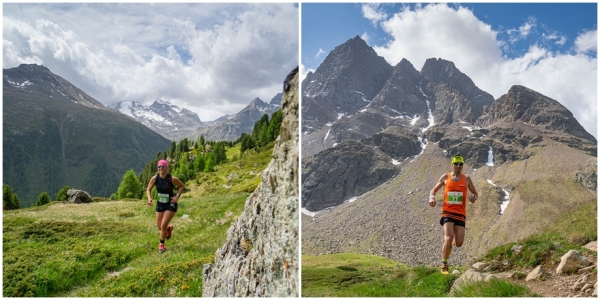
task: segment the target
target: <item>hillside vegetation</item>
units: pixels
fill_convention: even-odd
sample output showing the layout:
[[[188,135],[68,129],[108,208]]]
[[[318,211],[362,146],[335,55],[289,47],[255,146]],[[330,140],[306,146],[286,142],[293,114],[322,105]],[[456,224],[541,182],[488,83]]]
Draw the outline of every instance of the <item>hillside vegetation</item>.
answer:
[[[3,92],[3,183],[10,185],[19,196],[21,202],[20,207],[34,206],[39,193],[45,192],[52,197],[65,185],[85,190],[94,196],[109,197],[119,184],[120,177],[128,168],[139,172],[155,154],[169,146],[168,140],[132,119],[115,111],[91,108],[68,101],[11,89],[5,84]]]
[[[167,250],[163,255],[158,253],[158,232],[155,222],[155,208],[147,206],[146,201],[141,200],[142,190],[135,191],[135,198],[121,198],[116,193],[111,196],[119,201],[94,196],[94,203],[76,204],[53,201],[42,206],[4,211],[3,220],[3,296],[12,297],[199,297],[202,293],[202,264],[213,262],[215,251],[225,243],[227,230],[244,209],[245,200],[259,183],[262,172],[270,162],[274,141],[262,140],[261,144],[240,151],[243,143],[223,145],[224,156],[221,162],[204,171],[184,171],[193,160],[186,159],[192,155],[199,156],[195,150],[179,151],[179,160],[173,160],[172,173],[176,176],[187,176],[186,189],[181,198],[177,214],[171,222],[174,226],[173,237],[165,243]],[[151,171],[140,175],[143,190],[145,190]],[[155,161],[148,163],[147,168],[156,167]]]
[[[302,297],[444,297],[448,296],[453,283],[459,276],[454,274],[442,275],[437,267],[418,266],[412,267],[378,256],[352,253],[333,254],[314,256],[302,255]],[[541,264],[549,269],[556,268],[556,262],[571,249],[596,255],[596,252],[580,247],[590,241],[597,240],[597,202],[591,202],[567,213],[553,225],[538,233],[516,242],[503,245],[491,249],[477,260],[489,262],[492,271],[514,271],[525,274],[534,267]],[[540,296],[527,287],[523,277],[521,282],[515,283],[500,279],[469,284],[453,295],[459,297],[519,297]],[[521,254],[514,254],[510,249],[516,244],[524,245]],[[470,266],[452,266],[450,271],[457,270],[463,273]]]

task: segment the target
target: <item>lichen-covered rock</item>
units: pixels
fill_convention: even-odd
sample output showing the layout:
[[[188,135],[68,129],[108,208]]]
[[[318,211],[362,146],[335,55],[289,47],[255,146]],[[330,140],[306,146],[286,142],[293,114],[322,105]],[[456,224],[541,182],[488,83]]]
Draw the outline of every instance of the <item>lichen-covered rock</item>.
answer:
[[[298,167],[299,163],[298,142],[299,137],[298,124],[298,69],[296,68],[286,79],[284,86],[284,94],[281,105],[283,117],[280,133],[273,151],[273,158],[262,176],[262,181],[254,192],[246,201],[245,209],[236,222],[228,231],[226,244],[215,252],[215,263],[204,265],[203,276],[203,297],[299,297],[298,277],[299,266],[298,239],[299,235],[298,202]]]

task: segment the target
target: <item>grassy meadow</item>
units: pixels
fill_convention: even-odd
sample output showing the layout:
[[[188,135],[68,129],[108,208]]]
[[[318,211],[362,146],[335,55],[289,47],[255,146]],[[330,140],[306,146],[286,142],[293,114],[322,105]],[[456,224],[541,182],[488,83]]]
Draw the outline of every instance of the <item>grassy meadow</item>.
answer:
[[[316,256],[302,255],[302,297],[448,297],[453,283],[459,276],[451,274],[442,275],[437,267],[428,267],[424,266],[410,267],[379,256],[351,253],[333,254]],[[581,246],[591,241],[597,240],[597,202],[594,201],[568,212],[559,220],[545,230],[514,243],[511,243],[490,249],[480,260],[488,262],[494,271],[529,268],[542,264],[552,264],[572,248],[582,252],[595,253]],[[531,297],[540,296],[533,293],[525,286],[508,282],[500,279],[464,285],[453,297]],[[523,252],[515,255],[511,249],[514,244],[523,245]],[[457,270],[464,272],[469,266],[455,267],[451,266],[450,271]],[[508,266],[501,262],[508,260]]]
[[[174,226],[173,237],[164,244],[168,251],[158,254],[159,234],[155,220],[155,206],[148,207],[145,200],[127,199],[116,201],[95,198],[96,202],[87,204],[65,204],[53,202],[43,206],[3,212],[3,297],[201,297],[203,264],[213,262],[215,251],[224,244],[227,230],[243,211],[246,199],[259,183],[261,175],[271,158],[273,142],[258,153],[244,156],[241,160],[229,162],[216,168],[216,172],[203,174],[198,178],[186,183],[186,190],[181,198],[177,213],[171,222]],[[235,153],[239,156],[239,148],[228,153],[228,158]],[[231,176],[235,169],[237,176]]]

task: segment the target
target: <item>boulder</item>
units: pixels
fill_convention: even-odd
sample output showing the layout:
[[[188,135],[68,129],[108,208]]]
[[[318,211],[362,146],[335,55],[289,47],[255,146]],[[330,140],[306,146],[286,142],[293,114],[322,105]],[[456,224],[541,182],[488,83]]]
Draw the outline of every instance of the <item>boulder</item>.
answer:
[[[67,191],[67,201],[71,203],[79,204],[84,203],[92,203],[93,201],[91,197],[87,192],[81,190],[77,190],[71,189]]]
[[[593,297],[597,297],[598,295],[598,291],[597,286],[594,290],[593,294],[592,295]]]
[[[476,271],[472,269],[469,269],[455,281],[450,291],[449,296],[453,296],[455,292],[456,292],[462,289],[462,286],[470,283],[482,281],[488,281],[492,279],[497,279],[495,276],[488,273],[481,273]]]
[[[589,266],[589,262],[585,258],[581,256],[579,252],[575,250],[570,250],[566,254],[561,257],[560,263],[556,270],[556,274],[561,274],[571,272]]]
[[[544,268],[542,265],[538,265],[536,268],[529,273],[526,279],[526,282],[537,279],[544,273]]]

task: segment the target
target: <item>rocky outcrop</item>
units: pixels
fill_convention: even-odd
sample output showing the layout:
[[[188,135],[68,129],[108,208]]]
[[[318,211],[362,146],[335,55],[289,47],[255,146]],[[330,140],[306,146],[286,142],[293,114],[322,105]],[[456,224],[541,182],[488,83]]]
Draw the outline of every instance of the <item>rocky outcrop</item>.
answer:
[[[78,204],[85,203],[92,203],[93,201],[91,197],[87,192],[81,190],[77,190],[71,189],[67,191],[67,201],[70,203]]]
[[[348,140],[336,146],[323,151],[311,158],[303,159],[302,176],[303,180],[302,187],[302,206],[310,211],[318,211],[329,207],[338,205],[355,196],[359,196],[386,181],[398,172],[390,158],[379,153],[370,147],[358,141]]]
[[[585,169],[575,174],[575,182],[579,182],[585,187],[592,190],[597,190],[597,158],[591,158],[586,164]]]
[[[410,134],[398,127],[389,127],[382,131],[372,136],[372,137],[361,140],[364,144],[376,147],[381,151],[392,158],[400,161],[408,157],[419,154],[422,150],[422,148],[418,141],[418,137],[414,134]]]
[[[561,132],[596,143],[596,139],[584,129],[574,117],[570,111],[557,101],[543,95],[535,91],[520,85],[516,85],[511,87],[508,93],[497,99],[484,113],[477,121],[476,125],[483,127],[487,126],[499,121],[507,123],[513,123],[520,122],[535,125],[541,125],[549,130]]]
[[[298,137],[298,69],[296,69],[286,78],[282,103],[283,119],[280,132],[273,153],[273,158],[262,176],[262,181],[254,192],[246,201],[245,209],[236,222],[228,231],[226,243],[215,252],[215,263],[205,265],[203,272],[203,297],[299,297],[298,275],[299,268],[298,238],[299,234],[298,221],[298,168],[299,162]]]

